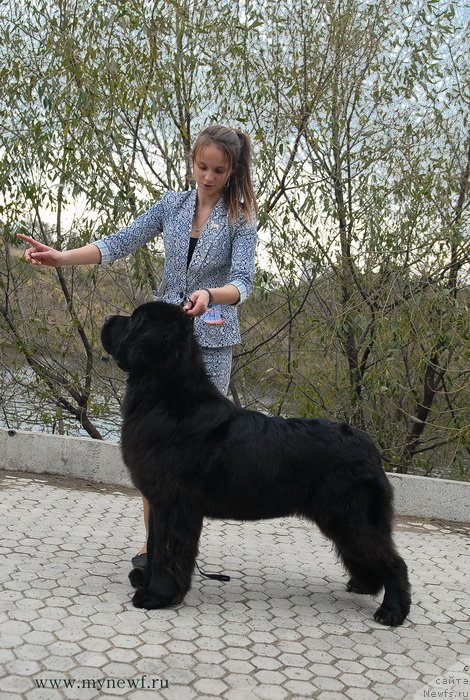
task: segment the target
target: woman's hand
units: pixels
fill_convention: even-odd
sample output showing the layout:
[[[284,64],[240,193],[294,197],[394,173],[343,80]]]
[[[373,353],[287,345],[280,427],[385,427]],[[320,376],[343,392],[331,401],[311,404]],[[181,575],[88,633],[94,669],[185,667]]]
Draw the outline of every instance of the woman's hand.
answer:
[[[44,265],[54,267],[61,266],[63,253],[37,241],[31,237],[23,234],[17,234],[18,238],[28,243],[31,247],[25,250],[24,255],[25,259],[35,265]]]
[[[205,289],[200,289],[192,293],[190,299],[184,304],[184,308],[187,314],[188,315],[194,317],[199,316],[203,314],[207,311],[209,303],[209,292]]]

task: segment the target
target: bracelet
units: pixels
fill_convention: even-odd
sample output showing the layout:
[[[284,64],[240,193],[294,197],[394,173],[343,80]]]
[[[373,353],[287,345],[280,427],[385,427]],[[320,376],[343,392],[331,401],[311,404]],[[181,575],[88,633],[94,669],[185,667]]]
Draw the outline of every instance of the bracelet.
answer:
[[[210,306],[213,304],[214,300],[214,299],[213,295],[209,289],[205,288],[201,288],[201,291],[205,291],[208,293],[209,297],[208,306]]]

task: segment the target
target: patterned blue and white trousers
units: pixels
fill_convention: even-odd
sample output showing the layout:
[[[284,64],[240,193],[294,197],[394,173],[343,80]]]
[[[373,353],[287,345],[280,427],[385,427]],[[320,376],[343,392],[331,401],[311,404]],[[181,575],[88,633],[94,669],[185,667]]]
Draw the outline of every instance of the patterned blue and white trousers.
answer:
[[[214,348],[206,347],[201,347],[203,360],[209,377],[215,386],[225,395],[227,395],[231,375],[233,347],[231,346]]]

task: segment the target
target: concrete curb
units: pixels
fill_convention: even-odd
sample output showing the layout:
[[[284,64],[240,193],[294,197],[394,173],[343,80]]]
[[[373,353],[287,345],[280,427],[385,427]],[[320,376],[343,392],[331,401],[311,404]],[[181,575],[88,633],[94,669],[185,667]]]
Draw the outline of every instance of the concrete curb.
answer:
[[[9,430],[0,428],[0,470],[25,472],[37,474],[51,474],[81,479],[97,483],[128,487],[132,485],[122,459],[118,445],[88,438],[67,437],[36,432]],[[433,519],[466,523],[470,521],[470,483],[424,477],[393,474],[387,474],[395,490],[395,506],[398,514]]]
[[[20,471],[37,474],[51,474],[76,478],[98,483],[122,486],[132,486],[131,482],[121,456],[119,445],[89,438],[73,437],[17,430],[0,429],[0,469],[7,471]]]
[[[395,507],[398,514],[424,518],[465,523],[470,522],[470,483],[458,481],[416,476],[396,474],[387,474],[393,486],[395,495]]]

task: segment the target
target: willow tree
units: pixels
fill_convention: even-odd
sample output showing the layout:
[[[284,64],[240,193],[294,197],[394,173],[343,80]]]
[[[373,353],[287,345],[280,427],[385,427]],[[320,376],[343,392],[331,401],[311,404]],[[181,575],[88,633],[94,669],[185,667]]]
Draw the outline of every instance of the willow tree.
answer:
[[[286,392],[294,405],[310,414],[326,410],[331,416],[340,416],[374,432],[398,469],[407,470],[412,461],[430,470],[440,461],[464,467],[468,438],[468,396],[466,350],[468,345],[467,296],[469,249],[465,234],[468,212],[468,62],[462,42],[464,16],[455,3],[397,3],[348,0],[314,3],[296,0],[275,3],[245,3],[245,9],[259,37],[254,51],[248,36],[239,29],[239,42],[245,56],[243,81],[236,75],[230,87],[259,140],[258,175],[263,196],[261,220],[269,231],[267,247],[277,283],[273,288],[281,310],[276,327],[264,328],[255,317],[252,324],[257,334],[239,356],[245,365],[251,348],[269,358],[268,341],[273,340],[269,359],[265,359],[270,394],[274,385],[280,393],[268,404],[272,410],[284,409]]]
[[[189,150],[192,135],[207,121],[213,101],[211,86],[204,80],[209,65],[217,66],[219,54],[217,36],[220,17],[211,15],[206,3],[129,2],[125,3],[94,2],[89,3],[45,2],[10,2],[1,19],[4,97],[0,106],[2,160],[0,166],[4,247],[1,284],[2,292],[3,342],[18,347],[46,391],[41,396],[76,418],[92,437],[101,437],[90,415],[90,407],[99,412],[93,393],[96,370],[97,334],[104,309],[131,308],[155,288],[160,267],[157,256],[141,250],[129,263],[110,273],[92,270],[27,270],[11,249],[19,230],[35,235],[45,243],[60,246],[78,246],[115,230],[133,218],[165,190],[190,187]],[[102,302],[102,295],[113,286],[117,289]],[[202,36],[205,53],[200,50]],[[42,292],[30,294],[34,287]]]
[[[397,469],[407,470],[412,464],[430,470],[439,462],[464,469],[468,416],[467,349],[468,217],[468,65],[462,39],[464,14],[454,2],[369,2],[357,0],[247,0],[91,2],[12,2],[1,21],[4,95],[0,108],[2,127],[2,214],[5,245],[2,269],[2,332],[4,341],[18,346],[53,399],[92,433],[90,409],[106,410],[96,399],[94,386],[102,372],[95,359],[100,318],[115,308],[130,308],[148,295],[160,272],[159,242],[112,269],[30,271],[11,252],[14,233],[21,228],[60,245],[78,245],[110,232],[132,219],[165,190],[191,188],[189,148],[194,135],[206,122],[217,121],[242,126],[254,137],[260,214],[259,289],[242,310],[244,337],[234,374],[241,400],[261,399],[264,386],[268,410],[343,418],[371,431]]]

